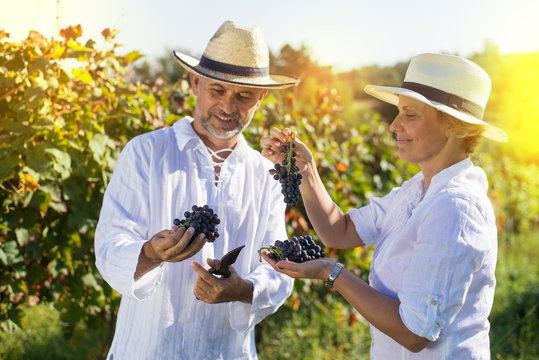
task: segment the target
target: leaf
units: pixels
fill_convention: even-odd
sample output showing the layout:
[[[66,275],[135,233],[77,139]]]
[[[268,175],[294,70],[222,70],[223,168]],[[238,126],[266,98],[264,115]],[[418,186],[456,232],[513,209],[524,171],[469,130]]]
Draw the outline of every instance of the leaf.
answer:
[[[0,260],[4,266],[8,266],[8,259],[6,254],[2,249],[1,247],[0,249]]]
[[[89,142],[89,146],[93,153],[94,153],[94,157],[97,160],[105,154],[107,146],[111,146],[114,145],[114,144],[111,139],[107,136],[103,134],[98,133],[93,136]]]
[[[95,82],[94,81],[92,77],[89,72],[85,71],[82,71],[76,68],[73,68],[71,73],[81,81],[89,85],[91,85]]]
[[[9,241],[5,243],[4,244],[3,249],[7,259],[7,262],[10,263],[15,264],[23,261],[23,258],[18,249],[17,242],[15,241]]]
[[[125,60],[129,63],[134,61],[138,59],[143,57],[143,55],[141,55],[139,51],[132,51],[125,55]]]
[[[42,72],[44,72],[45,69],[48,64],[48,60],[47,59],[42,57],[39,57],[35,59],[31,65],[29,71],[30,74],[38,70]]]
[[[18,244],[21,246],[25,245],[29,240],[29,233],[27,229],[22,228],[18,228],[14,230],[16,231],[15,232]]]
[[[70,26],[66,28],[60,30],[60,35],[66,39],[68,40],[72,38],[76,39],[77,38],[81,36],[82,36],[82,28],[80,24],[79,23],[76,27]]]
[[[18,156],[16,155],[11,155],[6,158],[3,158],[0,162],[0,182],[4,182],[4,180],[8,179],[11,171],[18,165]]]
[[[15,307],[8,310],[8,316],[10,321],[18,327],[22,325],[22,320],[24,317],[24,311],[17,307]]]
[[[55,148],[45,148],[45,152],[53,156],[54,160],[53,168],[61,175],[62,179],[66,179],[70,176],[71,162],[71,158],[68,153],[59,149]]]
[[[81,279],[84,285],[90,288],[95,288],[99,285],[98,284],[93,274],[91,273],[87,273],[81,277]]]

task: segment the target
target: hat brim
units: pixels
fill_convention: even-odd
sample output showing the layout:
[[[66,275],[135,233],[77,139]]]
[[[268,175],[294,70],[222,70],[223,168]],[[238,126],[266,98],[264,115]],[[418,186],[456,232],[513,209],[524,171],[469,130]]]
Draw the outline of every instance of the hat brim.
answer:
[[[385,102],[398,106],[399,100],[399,96],[406,96],[424,103],[450,115],[462,121],[473,124],[483,125],[485,130],[483,136],[496,141],[503,142],[508,142],[508,135],[501,129],[471,115],[437,102],[430,100],[424,96],[414,91],[408,89],[397,87],[391,87],[371,85],[367,85],[364,89],[365,92]]]
[[[271,73],[267,76],[261,77],[251,77],[241,76],[219,72],[200,66],[200,60],[178,51],[173,51],[175,57],[181,66],[188,71],[204,77],[220,81],[243,86],[257,88],[266,88],[281,89],[297,85],[301,79],[293,76],[282,74]]]

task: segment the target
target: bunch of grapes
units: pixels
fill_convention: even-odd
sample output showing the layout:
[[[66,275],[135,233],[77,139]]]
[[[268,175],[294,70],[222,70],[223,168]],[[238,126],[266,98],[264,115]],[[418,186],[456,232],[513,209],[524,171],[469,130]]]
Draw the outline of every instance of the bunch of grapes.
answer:
[[[293,237],[289,240],[287,239],[283,241],[279,240],[275,241],[275,243],[268,248],[262,248],[258,250],[260,256],[261,250],[267,250],[269,257],[276,261],[283,260],[287,260],[298,263],[325,257],[325,250],[315,242],[310,235],[303,236]]]
[[[295,146],[290,138],[288,143],[279,147],[279,151],[285,154],[285,157],[282,162],[274,165],[274,168],[270,169],[269,172],[275,180],[278,180],[281,184],[281,191],[284,196],[284,202],[292,206],[296,206],[299,200],[299,196],[300,192],[299,187],[301,183],[302,175],[298,173],[299,169],[296,165],[296,158],[295,160],[296,153],[293,149]]]
[[[221,222],[214,210],[207,205],[200,207],[196,205],[192,205],[192,212],[186,211],[184,214],[185,219],[181,220],[177,218],[173,221],[174,225],[180,227],[193,227],[195,231],[191,239],[192,242],[199,234],[204,233],[208,242],[214,242],[219,236],[219,234],[216,226]]]

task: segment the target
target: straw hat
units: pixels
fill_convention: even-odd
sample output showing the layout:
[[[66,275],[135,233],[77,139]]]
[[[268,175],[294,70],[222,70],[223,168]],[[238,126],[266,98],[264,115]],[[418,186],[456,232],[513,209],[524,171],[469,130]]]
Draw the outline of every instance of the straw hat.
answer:
[[[401,87],[390,87],[367,85],[364,90],[369,94],[393,105],[398,105],[399,96],[403,95],[412,98],[429,105],[456,118],[468,123],[484,125],[485,130],[483,136],[501,142],[507,141],[508,137],[504,131],[484,121],[483,116],[491,89],[491,82],[489,76],[481,67],[467,59],[458,56],[442,54],[432,54],[428,53],[416,56],[412,58],[406,73],[404,81]]]
[[[283,88],[299,84],[299,78],[282,74],[273,74],[269,72],[269,52],[263,35],[259,27],[245,28],[238,27],[231,21],[225,21],[209,41],[202,57],[198,59],[178,51],[174,51],[174,55],[179,62],[187,71],[195,73],[201,76],[226,82],[250,87],[263,88]]]

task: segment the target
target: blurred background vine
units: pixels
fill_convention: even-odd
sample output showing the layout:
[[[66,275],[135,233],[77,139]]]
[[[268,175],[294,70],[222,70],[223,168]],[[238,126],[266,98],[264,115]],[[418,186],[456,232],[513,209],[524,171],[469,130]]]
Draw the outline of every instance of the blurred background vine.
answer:
[[[127,141],[139,134],[169,125],[192,111],[195,103],[184,71],[168,53],[155,64],[148,63],[138,51],[118,56],[114,30],[104,29],[100,39],[80,43],[81,26],[72,26],[62,30],[57,39],[47,39],[33,31],[25,41],[12,43],[6,30],[0,30],[0,286],[0,359],[99,359],[105,356],[112,337],[119,296],[102,279],[94,266],[93,237],[103,195],[118,155]],[[491,319],[491,346],[493,359],[531,359],[539,357],[539,286],[537,258],[539,254],[539,147],[536,142],[539,114],[539,53],[500,56],[494,43],[486,43],[482,53],[467,55],[491,74],[493,89],[485,119],[508,131],[510,144],[484,143],[472,160],[486,170],[490,183],[489,195],[495,207],[499,232],[498,284]],[[308,49],[285,46],[271,56],[272,71],[295,74],[303,78],[300,85],[287,91],[272,91],[244,134],[250,145],[260,150],[259,139],[273,126],[293,128],[312,151],[327,189],[343,211],[367,204],[371,197],[383,195],[418,171],[417,166],[399,161],[388,125],[395,114],[395,109],[364,94],[363,87],[368,83],[400,86],[408,63],[385,67],[370,66],[340,74],[311,60]],[[368,359],[370,336],[367,322],[339,296],[316,281],[296,281],[294,292],[283,307],[256,327],[257,343],[260,359]],[[328,255],[338,259],[366,280],[373,249],[336,250],[327,248]],[[300,200],[297,208],[289,208],[286,215],[288,236],[310,234],[315,237]]]

